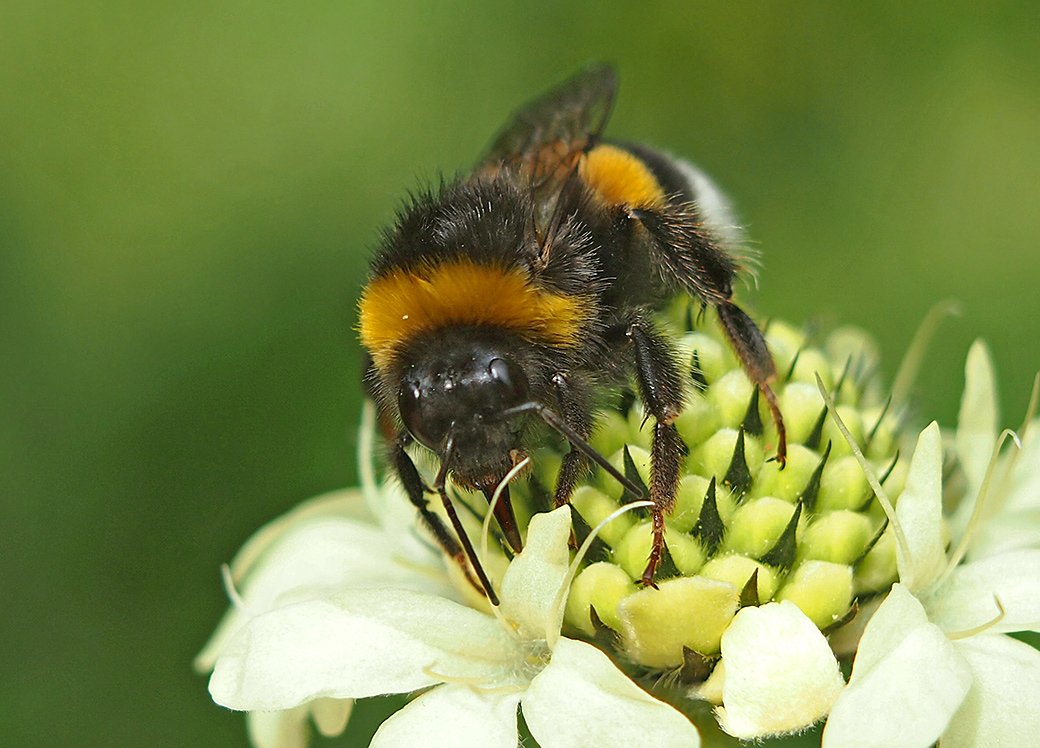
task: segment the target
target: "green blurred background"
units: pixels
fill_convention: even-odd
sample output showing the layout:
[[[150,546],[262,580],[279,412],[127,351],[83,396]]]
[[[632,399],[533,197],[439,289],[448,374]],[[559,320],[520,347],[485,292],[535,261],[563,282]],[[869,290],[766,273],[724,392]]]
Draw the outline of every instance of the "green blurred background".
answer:
[[[511,109],[592,59],[614,61],[622,73],[622,91],[609,132],[661,145],[699,161],[731,193],[766,260],[758,293],[744,295],[761,315],[861,324],[878,335],[890,376],[921,317],[941,298],[959,298],[965,314],[943,326],[920,380],[921,414],[950,423],[956,412],[966,348],[975,335],[988,339],[998,360],[1007,423],[1018,423],[1040,355],[1040,11],[1035,3],[974,3],[705,3],[579,4],[524,2],[490,4],[362,2],[270,3],[4,3],[0,11],[0,325],[4,347],[0,425],[2,512],[0,724],[5,745],[242,745],[242,718],[214,706],[190,664],[226,605],[217,569],[260,524],[308,496],[355,480],[353,430],[359,413],[358,346],[350,329],[367,255],[404,192],[417,181],[470,165]]]

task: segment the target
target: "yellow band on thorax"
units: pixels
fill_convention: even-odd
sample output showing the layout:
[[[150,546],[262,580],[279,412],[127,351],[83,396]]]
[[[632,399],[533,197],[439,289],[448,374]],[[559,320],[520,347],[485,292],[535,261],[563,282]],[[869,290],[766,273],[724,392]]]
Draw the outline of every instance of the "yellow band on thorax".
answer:
[[[365,288],[361,296],[359,329],[361,340],[372,356],[377,368],[385,369],[396,350],[424,332],[455,325],[475,325],[505,328],[533,342],[570,348],[578,344],[580,329],[589,312],[589,300],[583,297],[554,292],[533,286],[525,271],[478,264],[468,259],[456,259],[418,269],[395,271],[375,279]]]

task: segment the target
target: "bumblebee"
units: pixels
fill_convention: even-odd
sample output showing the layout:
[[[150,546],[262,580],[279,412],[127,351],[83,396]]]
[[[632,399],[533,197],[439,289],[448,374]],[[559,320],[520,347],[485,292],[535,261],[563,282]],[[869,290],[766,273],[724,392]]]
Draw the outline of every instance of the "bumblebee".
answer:
[[[471,174],[414,195],[385,233],[359,303],[359,332],[368,358],[364,383],[377,405],[394,472],[442,548],[457,561],[494,604],[498,601],[445,489],[448,480],[489,497],[548,425],[571,444],[558,473],[553,499],[556,506],[567,503],[582,473],[595,461],[638,495],[639,490],[588,444],[595,409],[612,391],[633,381],[653,424],[649,488],[654,542],[641,581],[652,586],[664,549],[664,515],[673,508],[685,447],[673,423],[683,409],[684,369],[670,340],[655,327],[652,314],[681,292],[715,308],[720,324],[749,377],[767,402],[778,433],[776,460],[784,464],[787,436],[774,392],[775,367],[760,328],[732,301],[733,281],[742,268],[725,199],[702,174],[687,163],[645,146],[602,139],[618,87],[615,70],[602,66],[586,69],[517,111]],[[522,543],[506,487],[494,511],[506,542],[517,552]],[[414,440],[441,461],[432,489],[427,487],[405,448]],[[427,492],[439,495],[453,530],[428,506]]]

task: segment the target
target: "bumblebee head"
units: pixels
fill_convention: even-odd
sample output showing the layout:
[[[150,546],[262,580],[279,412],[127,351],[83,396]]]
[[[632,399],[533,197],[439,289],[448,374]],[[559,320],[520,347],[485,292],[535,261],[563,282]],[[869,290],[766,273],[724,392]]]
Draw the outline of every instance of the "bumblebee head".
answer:
[[[477,485],[500,479],[511,466],[510,451],[518,448],[523,419],[509,416],[505,411],[529,401],[529,382],[512,338],[494,330],[471,329],[451,331],[449,341],[442,335],[429,338],[413,347],[410,362],[404,367],[397,397],[398,410],[404,425],[413,438],[443,458],[450,449],[452,468],[457,481]]]

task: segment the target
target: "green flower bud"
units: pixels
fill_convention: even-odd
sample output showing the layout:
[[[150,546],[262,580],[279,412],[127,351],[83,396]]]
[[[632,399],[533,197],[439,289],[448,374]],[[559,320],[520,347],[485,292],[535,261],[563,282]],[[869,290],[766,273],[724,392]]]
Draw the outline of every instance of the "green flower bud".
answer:
[[[652,526],[648,520],[634,525],[627,531],[616,546],[613,559],[633,580],[640,580],[652,547]],[[705,553],[696,540],[690,536],[675,530],[666,524],[665,531],[665,542],[673,562],[680,573],[689,575],[695,573],[704,563]]]
[[[571,504],[590,528],[597,526],[617,509],[617,502],[598,489],[590,486],[580,486],[572,495]],[[637,521],[630,513],[617,517],[602,528],[598,537],[612,547],[617,547],[625,535]]]
[[[659,583],[659,589],[643,589],[623,599],[619,606],[622,635],[622,645],[627,655],[634,661],[649,667],[666,669],[680,666],[684,660],[683,647],[708,655],[718,653],[722,635],[738,609],[739,591],[734,585],[698,576],[669,579]]]
[[[897,577],[896,543],[894,533],[889,526],[860,562],[856,565],[854,578],[855,592],[859,595],[881,592],[887,589]]]
[[[874,526],[869,517],[862,513],[844,510],[822,513],[808,526],[802,536],[798,549],[799,560],[810,559],[850,565],[862,556],[874,534]]]
[[[819,493],[816,505],[817,510],[822,511],[845,509],[857,510],[864,504],[869,495],[869,484],[855,456],[848,456],[831,460],[821,478]]]
[[[729,555],[714,558],[704,565],[700,571],[700,575],[718,581],[727,582],[737,588],[742,590],[752,576],[756,574],[758,602],[767,601],[773,598],[779,584],[779,577],[774,569],[742,555]]]
[[[637,591],[636,586],[624,571],[614,564],[599,561],[582,570],[573,581],[567,603],[565,614],[566,623],[576,628],[589,637],[595,636],[596,630],[590,614],[590,608],[595,610],[596,615],[603,624],[618,632],[622,629],[618,609],[620,601]]]
[[[778,600],[788,600],[796,604],[819,628],[824,629],[840,621],[849,611],[853,597],[853,571],[848,565],[821,561],[806,561],[794,571],[776,595]]]
[[[748,501],[737,509],[728,528],[723,549],[728,552],[744,554],[753,558],[761,557],[774,547],[792,518],[795,508],[791,503],[772,497],[765,497]]]

